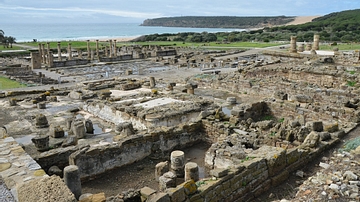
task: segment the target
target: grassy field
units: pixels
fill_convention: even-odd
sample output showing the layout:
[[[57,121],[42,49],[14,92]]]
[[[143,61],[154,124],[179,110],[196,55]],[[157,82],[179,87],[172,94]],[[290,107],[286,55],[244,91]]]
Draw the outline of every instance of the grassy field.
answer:
[[[360,44],[358,43],[339,43],[338,45],[334,46],[326,45],[322,45],[320,46],[320,50],[334,50],[332,49],[337,48],[341,51],[348,50],[360,50]]]
[[[12,48],[4,48],[1,44],[0,47],[0,51],[14,50],[20,50],[23,48],[15,46],[14,47],[14,44]]]
[[[18,82],[11,80],[7,78],[3,77],[0,76],[0,90],[15,88],[26,87],[26,85],[18,83]]]
[[[87,42],[85,41],[61,41],[60,44],[62,49],[63,49],[67,48],[69,43],[71,43],[71,47],[75,49],[86,49],[87,47]],[[25,43],[21,43],[21,44],[34,47],[37,48],[40,42],[29,42]],[[58,42],[50,42],[50,48],[53,49],[57,49],[57,46]],[[96,47],[96,42],[90,41],[90,47],[91,49],[95,49]],[[104,42],[99,42],[99,47],[104,46],[109,44],[110,43]],[[41,42],[41,44],[45,44],[45,48],[47,48],[47,43],[45,42]],[[119,44],[118,42],[117,44]]]

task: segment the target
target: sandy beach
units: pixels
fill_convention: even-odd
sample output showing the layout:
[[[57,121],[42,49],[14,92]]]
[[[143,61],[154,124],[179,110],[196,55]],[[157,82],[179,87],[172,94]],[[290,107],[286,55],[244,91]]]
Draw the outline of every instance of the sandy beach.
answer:
[[[310,22],[314,19],[322,16],[320,16],[320,15],[318,16],[299,16],[295,17],[294,21],[288,23],[285,25],[294,25],[303,24],[309,22]]]

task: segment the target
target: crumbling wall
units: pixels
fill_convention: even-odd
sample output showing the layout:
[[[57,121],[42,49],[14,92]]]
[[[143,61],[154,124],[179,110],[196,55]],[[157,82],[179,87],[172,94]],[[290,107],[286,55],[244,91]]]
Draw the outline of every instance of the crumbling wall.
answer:
[[[201,122],[174,128],[164,128],[161,130],[155,131],[148,134],[139,134],[132,136],[126,138],[120,142],[108,145],[94,146],[84,148],[71,154],[69,158],[69,163],[72,165],[77,165],[81,174],[81,178],[84,179],[90,178],[103,173],[109,170],[136,162],[152,154],[158,153],[160,154],[174,149],[175,148],[182,148],[193,144],[204,139],[203,131],[202,133]]]

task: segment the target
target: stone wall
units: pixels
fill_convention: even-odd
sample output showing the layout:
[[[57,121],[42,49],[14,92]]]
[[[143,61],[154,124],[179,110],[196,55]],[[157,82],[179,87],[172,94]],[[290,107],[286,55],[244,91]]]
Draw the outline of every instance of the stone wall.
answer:
[[[81,178],[84,179],[90,178],[103,173],[109,170],[136,162],[154,153],[162,153],[170,151],[176,148],[184,148],[204,139],[201,124],[200,122],[173,128],[161,128],[163,129],[146,134],[139,134],[128,137],[119,142],[108,145],[96,146],[87,147],[75,152],[70,155],[69,159],[70,165],[77,165],[81,174]]]
[[[100,62],[109,62],[120,61],[129,60],[133,59],[133,55],[129,54],[127,55],[122,55],[115,57],[107,58],[101,57],[103,58],[99,58]]]
[[[90,61],[86,59],[77,59],[73,60],[69,60],[59,61],[54,61],[53,63],[53,67],[65,67],[70,66],[85,65],[89,63]]]

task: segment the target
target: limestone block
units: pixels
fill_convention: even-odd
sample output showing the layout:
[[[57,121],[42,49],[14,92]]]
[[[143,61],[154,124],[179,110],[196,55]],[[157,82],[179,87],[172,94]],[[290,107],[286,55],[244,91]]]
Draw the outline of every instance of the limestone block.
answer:
[[[300,151],[296,148],[292,148],[294,149],[290,149],[286,150],[286,159],[287,165],[290,165],[299,160],[301,156],[301,151]]]
[[[0,139],[5,138],[7,136],[7,132],[5,128],[4,127],[0,127]]]
[[[164,174],[169,171],[169,163],[167,160],[166,162],[162,162],[158,163],[155,167],[155,178],[157,182],[159,178],[159,177],[163,175]]]
[[[330,133],[331,133],[335,132],[339,130],[339,127],[338,122],[333,122],[331,123],[323,123],[323,127],[324,131],[326,131]]]
[[[151,195],[157,192],[155,191],[157,190],[154,190],[148,187],[144,187],[140,189],[140,193],[142,197],[144,197],[146,199]]]
[[[312,122],[307,122],[306,124],[306,128],[307,126],[310,130],[318,132],[322,132],[324,130],[323,125],[324,124],[320,121],[316,121]]]
[[[229,171],[228,169],[220,168],[215,168],[217,169],[210,170],[210,175],[214,176],[215,177],[220,178],[226,175],[227,175],[228,171]]]
[[[261,157],[266,159],[266,164],[268,168],[269,172],[269,176],[273,176],[280,172],[281,171],[286,167],[286,150],[282,148],[268,146],[266,145],[261,147],[252,154],[252,156],[257,157]]]
[[[179,185],[180,186],[184,187],[184,190],[186,195],[190,195],[196,193],[197,189],[197,187],[194,181],[192,180],[188,180],[190,181],[187,181]]]
[[[60,177],[63,177],[63,171],[57,166],[51,166],[48,171],[48,173],[51,177],[51,175],[56,175]]]
[[[313,101],[313,100],[309,95],[305,95],[299,94],[301,95],[296,95],[291,98],[291,100],[297,101],[301,103],[312,103]]]
[[[321,142],[322,141],[326,141],[332,138],[331,137],[331,136],[329,132],[321,132],[319,133],[320,137]]]
[[[80,100],[82,99],[82,92],[76,91],[71,91],[68,96],[73,99]]]
[[[147,202],[171,202],[169,195],[166,193],[157,193],[152,195],[148,198]]]
[[[305,139],[303,143],[304,146],[308,146],[312,148],[316,147],[318,144],[320,139],[320,135],[314,131],[312,131]]]
[[[171,202],[174,202],[185,201],[186,197],[184,187],[180,186],[175,187],[177,188],[168,188],[166,191],[166,192],[170,197]]]
[[[85,136],[85,128],[84,123],[80,120],[74,120],[71,126],[71,129],[74,135],[79,139],[84,138]]]
[[[55,138],[59,138],[64,137],[65,132],[64,131],[60,126],[58,126],[50,125],[49,133],[51,137]]]
[[[162,191],[168,188],[172,187],[176,187],[176,180],[177,176],[173,173],[172,172],[168,172],[163,175],[159,177],[159,189]]]
[[[287,179],[288,179],[289,175],[289,172],[286,170],[284,170],[284,171],[277,175],[271,178],[271,184],[272,186],[276,186],[280,184]]]

